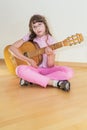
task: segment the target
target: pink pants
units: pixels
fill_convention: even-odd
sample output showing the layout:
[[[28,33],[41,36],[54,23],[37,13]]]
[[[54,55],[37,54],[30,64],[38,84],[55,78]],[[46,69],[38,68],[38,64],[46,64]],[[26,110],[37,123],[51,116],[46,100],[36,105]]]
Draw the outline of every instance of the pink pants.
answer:
[[[56,66],[49,68],[42,68],[38,67],[37,69],[31,66],[25,65],[21,65],[16,68],[16,72],[17,76],[25,80],[39,85],[43,87],[46,87],[50,79],[51,80],[68,80],[68,79],[72,78],[73,74],[73,70],[71,68],[64,66]]]

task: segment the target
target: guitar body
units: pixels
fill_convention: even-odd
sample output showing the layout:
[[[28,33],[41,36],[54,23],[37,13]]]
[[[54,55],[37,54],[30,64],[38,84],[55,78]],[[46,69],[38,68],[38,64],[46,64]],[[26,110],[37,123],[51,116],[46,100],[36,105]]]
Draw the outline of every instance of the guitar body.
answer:
[[[39,48],[37,44],[36,43],[28,42],[24,42],[24,44],[19,48],[18,48],[21,54],[22,54],[28,57],[29,58],[31,58],[36,61],[37,65],[39,65],[42,61],[42,55],[45,51],[44,52],[45,48],[46,47],[42,48]],[[12,74],[15,74],[15,70],[18,65],[20,65],[27,64],[27,63],[19,59],[18,59],[12,55],[9,51],[9,47],[12,45],[9,45],[5,47],[4,52],[4,56],[5,62],[9,70]],[[71,35],[73,36],[69,37],[62,41],[54,44],[52,45],[50,45],[50,47],[52,50],[65,46],[70,46],[75,45],[82,42],[84,40],[82,34],[78,34],[74,35]]]
[[[5,47],[4,52],[4,56],[5,62],[9,70],[12,74],[15,74],[15,70],[18,65],[27,65],[27,63],[13,56],[9,51],[9,49],[11,45],[9,45]],[[26,56],[27,56],[28,58],[27,53],[33,52],[31,51],[36,51],[36,49],[40,49],[39,48],[36,43],[29,42],[25,42],[19,49],[20,53],[21,53]],[[39,56],[35,56],[31,59],[35,60],[38,65],[41,63],[42,59],[42,55],[37,55]]]
[[[39,46],[35,43],[29,41],[29,42],[24,42],[24,44],[19,49],[19,50],[22,54],[26,56],[29,57],[28,55],[29,55],[31,52],[34,52],[39,49]],[[36,61],[37,65],[39,65],[42,62],[42,55],[39,55],[32,57],[33,60]],[[20,64],[24,64],[21,60],[19,61],[19,59],[16,58],[17,59],[17,63],[19,66]],[[30,57],[31,58],[31,57]],[[25,64],[26,64],[26,63]]]

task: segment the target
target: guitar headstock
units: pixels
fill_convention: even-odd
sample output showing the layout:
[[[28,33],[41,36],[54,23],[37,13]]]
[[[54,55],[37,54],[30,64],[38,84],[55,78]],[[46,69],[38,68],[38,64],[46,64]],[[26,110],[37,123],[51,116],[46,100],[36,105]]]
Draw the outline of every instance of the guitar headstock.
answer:
[[[70,46],[75,45],[82,42],[84,39],[82,34],[80,33],[79,35],[78,33],[76,34],[66,38],[63,42],[64,46]]]

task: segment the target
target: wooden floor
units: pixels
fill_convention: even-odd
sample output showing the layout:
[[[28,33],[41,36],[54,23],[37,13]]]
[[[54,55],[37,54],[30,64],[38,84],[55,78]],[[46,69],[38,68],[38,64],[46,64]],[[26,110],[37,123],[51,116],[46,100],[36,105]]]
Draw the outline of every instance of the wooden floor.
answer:
[[[71,84],[71,88],[70,92],[63,92],[63,91],[56,88],[48,87],[46,89],[39,87],[41,86],[36,86],[20,87],[19,82],[19,78],[11,74],[8,70],[4,62],[0,61],[0,130],[87,130],[87,67],[79,66],[81,67],[75,66],[76,67],[72,66],[74,70],[74,77],[70,80]]]

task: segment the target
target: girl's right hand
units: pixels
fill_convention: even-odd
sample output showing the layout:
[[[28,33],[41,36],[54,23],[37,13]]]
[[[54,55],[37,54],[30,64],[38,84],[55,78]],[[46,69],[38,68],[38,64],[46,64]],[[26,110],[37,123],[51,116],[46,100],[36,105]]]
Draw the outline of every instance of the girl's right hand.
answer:
[[[32,66],[33,67],[37,68],[38,67],[36,62],[32,59],[29,59],[29,61],[27,61],[27,64]]]

